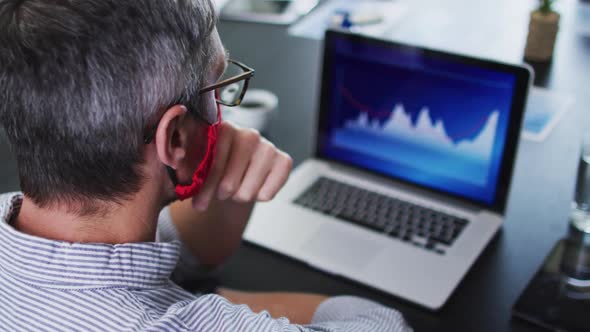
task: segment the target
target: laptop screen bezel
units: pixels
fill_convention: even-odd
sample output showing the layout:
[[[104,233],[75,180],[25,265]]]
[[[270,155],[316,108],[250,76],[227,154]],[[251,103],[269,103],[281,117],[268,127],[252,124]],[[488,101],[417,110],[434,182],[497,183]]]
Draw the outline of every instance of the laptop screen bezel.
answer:
[[[364,36],[343,31],[327,30],[324,40],[321,92],[319,103],[319,117],[315,148],[315,158],[327,160],[365,171],[379,176],[398,181],[416,188],[437,194],[442,194],[467,203],[499,213],[504,214],[511,182],[515,160],[529,87],[531,83],[531,70],[525,66],[514,65],[441,51]],[[327,142],[329,126],[328,119],[331,97],[330,93],[333,64],[335,53],[334,42],[336,38],[349,40],[354,43],[361,43],[378,46],[400,51],[419,53],[423,56],[441,59],[446,59],[474,66],[513,74],[515,78],[514,89],[504,150],[501,159],[495,194],[492,203],[488,203],[446,191],[433,188],[391,175],[383,173],[326,156],[321,153],[323,142]]]

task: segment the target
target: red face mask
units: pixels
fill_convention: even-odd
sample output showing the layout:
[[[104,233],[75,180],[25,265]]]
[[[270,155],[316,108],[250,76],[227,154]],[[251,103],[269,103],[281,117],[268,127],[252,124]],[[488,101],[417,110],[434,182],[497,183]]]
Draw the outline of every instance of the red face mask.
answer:
[[[217,123],[208,126],[208,140],[206,153],[202,161],[201,161],[193,175],[192,182],[190,185],[184,185],[176,184],[175,191],[179,200],[182,200],[196,196],[202,188],[204,183],[210,172],[211,168],[216,152],[216,145],[218,137],[219,127],[222,120],[221,113],[221,108],[219,104],[217,104]]]

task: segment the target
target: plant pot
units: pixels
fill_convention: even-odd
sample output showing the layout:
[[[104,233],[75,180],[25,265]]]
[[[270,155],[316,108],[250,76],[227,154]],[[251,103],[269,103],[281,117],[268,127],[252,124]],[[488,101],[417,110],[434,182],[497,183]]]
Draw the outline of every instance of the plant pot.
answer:
[[[527,41],[525,49],[525,59],[540,62],[551,60],[557,35],[559,25],[560,15],[555,12],[549,12],[548,14],[544,14],[537,10],[531,13]]]

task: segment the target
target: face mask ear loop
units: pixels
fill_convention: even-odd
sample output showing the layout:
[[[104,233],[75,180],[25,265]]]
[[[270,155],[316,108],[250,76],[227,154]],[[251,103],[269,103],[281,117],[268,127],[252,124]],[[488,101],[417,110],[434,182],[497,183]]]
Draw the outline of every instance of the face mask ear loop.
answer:
[[[217,122],[213,124],[209,125],[207,137],[208,137],[207,150],[203,159],[193,175],[193,180],[191,184],[186,186],[177,184],[175,184],[176,188],[176,192],[178,199],[183,200],[198,194],[208,175],[212,166],[212,162],[215,157],[216,151],[216,143],[220,124],[222,120],[221,107],[219,103],[217,103]],[[170,168],[169,175],[172,181],[177,181],[176,174],[174,170]]]
[[[174,186],[177,186],[178,184],[178,179],[175,170],[171,167],[167,165],[164,166],[166,166],[166,170],[169,177]]]

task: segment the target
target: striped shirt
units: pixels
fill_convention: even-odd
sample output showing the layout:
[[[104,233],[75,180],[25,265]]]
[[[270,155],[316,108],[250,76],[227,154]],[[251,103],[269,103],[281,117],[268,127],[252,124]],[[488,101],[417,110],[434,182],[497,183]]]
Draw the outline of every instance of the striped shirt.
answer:
[[[183,257],[182,244],[177,240],[167,209],[160,216],[157,236],[162,242],[116,244],[76,243],[48,240],[19,232],[9,225],[18,215],[22,201],[22,193],[0,194],[0,331],[262,331],[410,331],[399,313],[370,301],[348,296],[330,298],[319,306],[310,325],[293,325],[285,318],[273,318],[266,311],[254,313],[245,305],[236,305],[217,295],[211,294],[205,295],[193,294],[176,285],[171,279],[173,272],[185,277],[188,269],[195,272],[197,263],[190,257]]]

